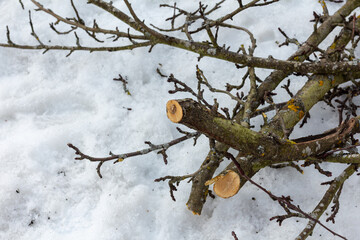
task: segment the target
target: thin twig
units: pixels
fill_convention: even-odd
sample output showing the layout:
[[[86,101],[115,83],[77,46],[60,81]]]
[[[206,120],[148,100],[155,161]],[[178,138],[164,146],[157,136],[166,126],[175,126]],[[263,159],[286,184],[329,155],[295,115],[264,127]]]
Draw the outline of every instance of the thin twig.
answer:
[[[241,99],[236,96],[235,96],[228,91],[217,89],[212,87],[211,85],[205,76],[202,70],[197,65],[196,68],[196,75],[198,80],[200,84],[202,84],[206,85],[211,92],[222,93],[227,95],[232,99],[236,101],[241,105],[244,105],[244,103]]]
[[[75,160],[83,160],[85,159],[94,162],[100,162],[97,169],[97,172],[100,173],[100,168],[103,163],[107,161],[110,161],[115,160],[114,163],[122,162],[124,159],[136,156],[143,155],[158,150],[160,150],[159,154],[162,154],[165,159],[164,160],[165,164],[167,162],[166,157],[164,150],[166,151],[169,148],[179,143],[191,138],[198,138],[200,135],[200,133],[196,132],[192,133],[186,133],[186,135],[163,144],[155,145],[150,142],[144,142],[150,146],[149,148],[148,148],[133,152],[131,152],[123,154],[114,154],[110,152],[108,157],[93,157],[85,154],[80,151],[79,148],[70,143],[66,144],[74,150],[76,155]],[[99,173],[100,178],[103,177]]]
[[[23,5],[22,0],[19,0],[19,2],[23,10],[25,9],[24,7],[24,3]]]
[[[319,224],[324,227],[318,220],[320,218],[331,202],[331,201],[342,186],[345,181],[356,171],[356,165],[351,165],[345,169],[339,176],[332,181],[328,189],[321,200],[320,201],[310,215],[312,216],[309,221],[307,225],[303,230],[298,236],[296,239],[299,240],[303,240],[307,238],[313,231],[313,228],[314,230],[316,224]],[[341,236],[337,235],[336,235],[337,236],[345,239],[347,239]],[[332,233],[335,235],[333,232],[329,231]]]
[[[71,26],[74,26],[82,29],[87,31],[99,33],[115,35],[119,37],[123,37],[127,39],[128,35],[126,32],[122,32],[113,30],[109,30],[100,28],[95,28],[86,26],[78,22],[69,20],[65,18],[62,17],[51,10],[46,8],[38,2],[34,0],[31,0],[39,9],[40,10],[54,17],[58,21],[62,22]],[[143,36],[137,35],[132,35],[130,36],[134,39],[139,39],[146,40],[147,38]]]
[[[31,17],[31,12],[29,9],[29,22],[31,29],[31,35],[39,42],[40,46],[44,46],[44,45],[40,40],[36,33],[35,33]]]

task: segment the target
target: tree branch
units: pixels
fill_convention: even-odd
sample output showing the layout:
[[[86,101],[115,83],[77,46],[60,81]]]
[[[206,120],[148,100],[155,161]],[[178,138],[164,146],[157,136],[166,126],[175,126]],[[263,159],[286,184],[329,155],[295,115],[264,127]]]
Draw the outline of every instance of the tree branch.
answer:
[[[347,1],[345,5],[341,8],[333,15],[328,17],[326,21],[322,23],[318,30],[313,32],[299,49],[286,60],[293,60],[301,62],[308,58],[319,44],[326,38],[331,31],[335,28],[336,24],[344,21],[344,17],[350,14],[354,9],[358,7],[359,2]],[[287,72],[276,70],[267,77],[257,90],[256,100],[251,101],[251,110],[253,113],[257,113],[256,109],[264,100],[265,92],[274,90],[282,80],[286,78],[292,72]],[[339,42],[343,47],[351,38],[351,25],[348,25],[341,30],[338,38],[336,38],[330,48],[329,53],[330,55],[330,51],[335,52]],[[204,193],[207,188],[203,185],[197,185],[193,184],[189,199],[191,200],[192,205],[188,205],[189,209],[195,211],[200,210],[201,213],[203,201],[196,201],[193,195],[196,195],[195,188],[198,192],[200,187]],[[241,111],[236,115],[235,119],[239,124],[243,119],[243,115],[244,111]],[[219,149],[226,151],[229,147],[222,143],[218,144]],[[224,170],[232,169],[236,169],[234,164],[230,164]],[[210,179],[215,170],[211,169],[208,173],[209,179]],[[247,169],[247,176],[251,172],[251,176],[258,171],[253,172],[253,170]],[[241,167],[248,166],[248,162],[245,160]],[[247,182],[243,178],[241,182]],[[269,107],[274,108],[271,104]],[[287,127],[291,128],[294,126],[289,126]],[[217,161],[221,161],[221,159],[217,159]],[[194,209],[190,208],[194,205]],[[358,78],[349,76],[351,78]]]
[[[285,72],[310,73],[322,73],[330,74],[346,72],[360,72],[360,63],[357,61],[352,61],[336,63],[327,62],[301,63],[292,60],[296,58],[287,61],[272,59],[255,57],[230,51],[230,50],[222,48],[213,48],[207,44],[189,41],[176,38],[161,34],[149,28],[137,18],[133,19],[112,5],[101,0],[89,0],[88,2],[97,6],[112,14],[119,19],[134,29],[143,33],[146,39],[152,40],[152,44],[159,43],[188,50],[199,54],[202,56],[206,56],[225,60],[231,62],[251,67],[256,67],[281,70]],[[331,17],[328,18],[333,20],[328,23],[331,24],[343,20],[342,16],[345,16],[354,8],[360,6],[360,2],[353,0],[348,0],[348,2],[337,12]],[[75,22],[63,18],[55,14],[50,10],[45,8],[35,0],[30,0],[42,10],[68,24],[84,28],[84,26]],[[133,17],[136,16],[128,1],[126,1],[127,6]],[[97,28],[89,29],[87,30],[95,32],[100,30]],[[333,24],[327,28],[331,28],[330,32],[333,28]],[[127,37],[128,35],[123,33],[122,36]],[[26,49],[38,49],[29,47]],[[116,31],[112,34],[117,35]],[[6,47],[13,47],[10,45]]]
[[[320,201],[310,215],[315,219],[309,220],[309,221],[307,225],[303,230],[298,236],[295,240],[303,240],[307,238],[312,233],[315,226],[318,222],[318,221],[313,220],[316,219],[317,220],[321,217],[324,212],[328,207],[334,197],[339,190],[339,189],[350,176],[356,171],[357,167],[357,165],[351,165],[345,169],[339,176],[335,178],[321,200]]]
[[[51,45],[35,45],[37,46],[22,45],[16,44],[12,42],[12,44],[1,44],[0,42],[0,47],[13,48],[31,50],[43,50],[47,51],[52,50],[64,50],[73,52],[74,51],[87,51],[92,52],[105,51],[112,52],[117,51],[130,50],[141,47],[149,46],[153,45],[153,43],[149,41],[147,42],[146,42],[116,47],[93,47],[73,46]]]
[[[305,213],[300,207],[293,204],[290,202],[292,201],[290,197],[284,197],[286,196],[278,197],[276,196],[269,191],[252,180],[250,176],[249,178],[245,173],[241,166],[231,154],[225,154],[225,156],[231,160],[235,165],[237,167],[238,171],[242,177],[246,179],[264,192],[269,195],[269,197],[275,201],[279,201],[278,202],[283,208],[287,210],[288,213],[291,213],[290,210],[294,211],[296,213],[292,216],[303,216],[316,224],[317,223],[335,236],[337,236],[343,239],[347,239],[346,238],[342,236],[331,230],[320,222],[315,216],[315,218],[310,214]],[[352,168],[354,169],[353,165]]]
[[[46,8],[41,4],[35,0],[31,0],[39,9],[40,10],[52,16],[58,21],[62,22],[68,25],[77,27],[82,29],[86,31],[98,33],[108,34],[115,35],[118,37],[121,37],[128,38],[129,34],[125,32],[121,32],[113,30],[109,30],[96,27],[97,28],[92,27],[88,27],[78,21],[73,21],[62,17],[57,14],[51,10]],[[145,39],[148,39],[143,36],[136,35],[129,35],[132,39],[147,40]],[[87,1],[90,2],[91,4],[91,1]]]
[[[191,133],[180,131],[186,135],[176,139],[175,139],[167,143],[155,145],[150,142],[144,142],[151,147],[137,151],[121,154],[114,154],[110,152],[108,157],[93,157],[85,154],[80,151],[77,147],[70,143],[69,142],[68,147],[73,149],[78,157],[75,157],[75,160],[82,160],[86,159],[92,162],[99,162],[98,169],[97,168],[100,179],[101,178],[100,169],[101,165],[105,162],[115,160],[113,164],[124,161],[127,158],[142,155],[158,150],[161,150],[157,153],[163,155],[165,164],[167,164],[167,156],[165,152],[167,149],[175,145],[188,139],[193,138],[197,139],[201,135],[197,132]]]

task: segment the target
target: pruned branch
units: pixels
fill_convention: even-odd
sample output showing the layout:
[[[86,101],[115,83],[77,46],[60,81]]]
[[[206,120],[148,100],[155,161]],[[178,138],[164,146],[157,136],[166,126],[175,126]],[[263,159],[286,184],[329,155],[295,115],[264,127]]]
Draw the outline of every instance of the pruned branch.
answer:
[[[214,191],[219,197],[227,198],[236,194],[246,182],[250,182],[264,192],[284,209],[285,214],[274,216],[269,220],[275,220],[281,225],[284,220],[294,217],[309,219],[309,223],[298,238],[304,239],[311,234],[317,223],[336,236],[345,239],[322,224],[319,219],[329,205],[333,200],[332,215],[326,220],[334,222],[340,206],[339,198],[344,181],[355,172],[360,160],[357,150],[358,142],[354,135],[360,131],[358,111],[360,107],[354,98],[360,94],[360,83],[355,79],[360,78],[360,61],[355,56],[360,38],[360,20],[355,14],[347,18],[360,4],[359,0],[347,0],[337,12],[330,16],[325,0],[320,1],[323,12],[313,14],[314,31],[306,41],[300,43],[297,39],[289,37],[283,29],[277,28],[286,40],[278,46],[296,44],[298,48],[287,60],[275,59],[271,57],[259,57],[255,56],[256,38],[247,28],[229,23],[236,15],[247,9],[275,3],[279,0],[253,0],[245,4],[240,0],[233,11],[221,15],[216,19],[211,19],[214,13],[220,9],[225,0],[206,5],[200,2],[192,11],[182,9],[177,3],[159,5],[168,8],[172,15],[166,19],[171,24],[168,29],[157,27],[144,21],[129,0],[123,0],[125,10],[118,9],[110,2],[99,0],[88,0],[88,3],[105,11],[126,25],[124,30],[103,28],[94,18],[88,26],[73,0],[70,1],[74,16],[64,17],[47,8],[35,0],[31,0],[37,9],[55,19],[55,23],[50,23],[50,27],[56,34],[74,37],[74,46],[50,45],[46,44],[40,39],[32,20],[32,14],[29,10],[30,34],[36,39],[35,44],[19,44],[11,38],[9,26],[6,30],[7,43],[0,43],[1,47],[49,51],[54,50],[68,51],[67,57],[75,51],[120,51],[149,46],[149,52],[157,45],[165,45],[196,53],[199,61],[203,56],[224,60],[241,69],[247,68],[246,72],[234,85],[224,82],[225,89],[217,89],[198,66],[196,66],[197,88],[192,89],[188,83],[175,78],[172,74],[168,77],[157,69],[159,76],[168,78],[168,82],[174,84],[174,89],[168,93],[188,92],[197,100],[187,99],[170,100],[166,107],[168,117],[172,122],[184,125],[197,131],[192,133],[177,129],[183,136],[167,143],[157,145],[147,141],[148,148],[123,154],[114,154],[110,152],[108,157],[94,157],[81,152],[79,148],[69,143],[68,146],[75,151],[76,159],[97,162],[97,173],[101,177],[101,166],[108,161],[120,162],[127,158],[155,152],[162,155],[165,165],[169,159],[166,152],[168,148],[193,137],[195,143],[200,134],[204,134],[209,140],[210,148],[206,158],[198,169],[192,173],[181,176],[165,176],[154,181],[168,181],[171,198],[175,201],[174,193],[181,181],[187,180],[193,184],[187,205],[194,214],[200,214],[209,192],[209,185],[214,183]],[[344,172],[332,181],[327,182],[330,186],[320,203],[311,213],[307,213],[294,203],[290,196],[277,196],[250,179],[260,170],[269,166],[275,168],[292,167],[303,174],[302,167],[313,165],[319,173],[331,177],[332,173],[321,166],[323,162],[351,164]],[[322,100],[339,112],[339,126],[321,134],[294,139],[289,139],[292,129],[303,119],[301,126],[307,122],[310,117],[309,112],[314,105]],[[296,92],[290,92],[290,80],[282,86],[291,97],[279,103],[274,96],[276,88],[290,75],[307,77],[308,81]],[[237,46],[225,46],[219,36],[224,28],[245,33],[250,39],[248,43]],[[206,101],[204,95],[207,90],[215,94],[225,94],[235,101],[236,106],[220,107],[216,98]],[[338,25],[343,28],[327,49],[318,46]],[[263,116],[264,123],[258,131],[254,131],[250,119],[260,114]],[[101,46],[84,45],[79,31],[83,31],[98,44],[105,44]],[[275,69],[272,73],[263,80],[258,77],[256,68]],[[212,177],[225,156],[233,161],[217,175]],[[124,91],[130,95],[126,85],[128,80],[120,75],[113,80],[122,82]],[[231,92],[242,88],[250,84],[249,92]],[[237,158],[227,152],[230,147],[238,151]],[[264,113],[275,110],[275,116],[270,118]],[[120,38],[124,39],[128,44],[115,45]],[[66,25],[66,30],[60,31],[57,24]],[[300,167],[295,161],[306,160]],[[18,1],[24,10],[22,0]],[[265,103],[270,105],[259,109]],[[226,116],[219,113],[220,108]],[[206,36],[202,40],[197,36]],[[343,83],[349,83],[344,88]],[[232,236],[237,239],[235,232]]]
[[[185,125],[202,133],[211,138],[224,143],[242,152],[243,154],[273,159],[273,163],[299,160],[308,157],[318,155],[331,149],[341,143],[351,135],[359,131],[359,120],[354,118],[343,124],[339,127],[331,130],[323,134],[297,139],[290,141],[281,141],[260,133],[253,131],[230,120],[225,119],[225,117],[219,114],[214,115],[207,109],[191,99],[184,99],[182,100],[172,100],[167,103],[167,111],[168,117],[171,121]],[[259,160],[256,164],[260,164],[265,160]]]
[[[304,61],[316,50],[316,46],[320,44],[334,28],[336,24],[343,21],[344,17],[357,7],[354,3],[349,1],[333,15],[328,18],[319,28],[318,31],[313,32],[301,47],[293,54],[287,60]],[[292,72],[285,72],[277,70],[270,74],[260,86],[257,90],[256,100],[251,103],[252,109],[257,109],[260,104],[264,102],[263,97],[265,96],[265,92],[274,90],[282,80],[286,78]],[[200,213],[203,205],[205,201],[196,200],[195,196],[197,196],[197,192],[204,192],[207,188],[200,184],[200,185],[193,183],[192,191],[191,191],[189,199],[190,205],[188,205],[189,209]],[[339,35],[331,46],[336,46],[335,44],[348,42],[350,40],[351,26],[350,27],[350,32],[348,27],[343,28]],[[242,119],[243,111],[239,111],[234,119],[239,123]],[[215,170],[212,169],[203,174],[207,176],[207,180],[211,178]],[[228,146],[222,143],[218,143],[219,147],[224,151],[228,150]],[[254,175],[257,171],[254,172],[249,166],[246,170],[248,175]],[[234,169],[234,165],[230,164],[226,169]],[[248,161],[244,160],[243,167],[248,166]],[[275,105],[271,105],[265,110],[273,109]],[[278,106],[279,110],[284,106]],[[221,158],[216,160],[220,163]],[[256,114],[258,110],[253,113]],[[241,88],[243,84],[239,87]]]

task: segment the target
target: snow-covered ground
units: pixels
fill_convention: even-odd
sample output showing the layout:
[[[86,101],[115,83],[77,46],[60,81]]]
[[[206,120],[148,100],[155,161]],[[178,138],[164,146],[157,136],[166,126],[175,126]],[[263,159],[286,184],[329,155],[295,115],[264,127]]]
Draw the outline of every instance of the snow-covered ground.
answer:
[[[169,95],[167,91],[173,87],[156,73],[156,68],[167,74],[171,73],[191,86],[196,87],[195,67],[198,63],[214,87],[223,88],[226,82],[235,83],[240,79],[243,73],[232,64],[219,60],[203,58],[199,63],[195,54],[164,46],[156,46],[150,54],[147,49],[110,53],[98,53],[76,52],[66,59],[67,52],[50,51],[43,55],[41,51],[28,51],[0,48],[0,239],[206,239],[233,239],[230,231],[235,231],[239,239],[294,239],[306,224],[306,220],[291,219],[284,222],[280,228],[276,222],[270,222],[269,217],[284,213],[280,207],[254,186],[246,184],[235,197],[228,199],[208,199],[201,216],[194,216],[185,206],[191,185],[183,181],[175,193],[176,203],[171,200],[167,183],[154,183],[154,179],[167,175],[184,175],[197,170],[208,151],[208,141],[202,136],[194,148],[192,140],[178,145],[168,150],[169,164],[165,166],[161,156],[154,153],[139,157],[127,159],[120,164],[105,163],[102,168],[103,179],[97,177],[96,164],[86,161],[74,161],[74,151],[68,148],[67,143],[71,142],[87,154],[98,156],[106,156],[110,150],[116,153],[132,152],[147,147],[143,141],[150,141],[155,144],[166,142],[180,136],[175,127],[166,117],[165,104],[170,99],[191,96],[185,94]],[[278,48],[275,42],[284,40],[277,28],[281,27],[290,36],[304,42],[313,29],[311,20],[313,11],[321,12],[321,5],[315,0],[283,0],[273,5],[246,10],[234,18],[235,23],[251,30],[257,39],[256,55],[264,57],[271,55],[276,58],[285,59],[296,50],[296,46]],[[328,187],[319,184],[330,179],[320,175],[311,168],[306,168],[303,176],[293,169],[263,169],[254,179],[279,195],[289,195],[306,211],[311,212]],[[359,239],[360,208],[359,177],[354,176],[344,185],[340,209],[335,225],[327,223],[333,230],[351,239]],[[0,42],[6,42],[6,24],[10,28],[12,40],[17,43],[37,44],[36,40],[31,36],[27,10],[35,7],[29,0],[23,0],[26,10],[22,10],[18,1],[0,0]],[[337,125],[337,114],[323,110],[324,105],[318,104],[313,108],[310,123],[301,130],[297,129],[292,136],[297,137],[321,132]],[[172,10],[157,7],[160,3],[173,1],[131,0],[132,4],[139,17],[164,28],[163,19],[172,15]],[[60,37],[52,32],[48,24],[54,19],[41,12],[32,11],[34,27],[43,43],[75,45],[74,36]],[[100,26],[115,27],[124,27],[117,19],[83,1],[75,1],[81,14],[89,23],[96,17]],[[234,45],[234,50],[242,43],[249,44],[247,36],[241,32],[221,31],[221,42]],[[73,17],[70,1],[42,0],[41,3],[64,16]],[[332,235],[318,225],[311,239],[333,239]],[[121,83],[111,80],[119,74],[127,78],[131,96],[124,93]],[[177,6],[191,10],[197,8],[197,3],[190,0],[178,1]],[[215,16],[233,9],[238,3],[234,0],[229,0]],[[335,176],[344,169],[344,165],[324,164],[325,168],[333,171]],[[216,95],[222,107],[233,103],[226,96]],[[79,31],[83,45],[98,45]],[[280,88],[276,100],[288,100],[288,95]],[[292,89],[298,89],[305,81],[300,79],[292,83]],[[331,14],[339,8],[339,4],[327,3]],[[257,74],[263,79],[270,71],[257,69]],[[123,1],[114,1],[115,6],[125,10]],[[333,33],[322,46],[328,45],[332,40]],[[256,119],[252,124],[261,125],[261,119]],[[207,98],[212,99],[215,95],[205,93]],[[213,5],[213,0],[201,1]]]

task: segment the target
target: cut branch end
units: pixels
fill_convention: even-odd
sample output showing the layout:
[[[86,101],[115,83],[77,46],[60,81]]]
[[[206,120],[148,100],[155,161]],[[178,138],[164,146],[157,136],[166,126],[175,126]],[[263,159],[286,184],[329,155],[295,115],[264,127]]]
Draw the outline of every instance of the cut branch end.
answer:
[[[235,195],[239,191],[240,187],[240,177],[235,171],[229,170],[226,174],[221,176],[222,177],[216,177],[213,189],[217,196],[224,198],[229,198]]]
[[[183,112],[182,108],[179,103],[175,100],[171,100],[167,102],[166,108],[167,116],[171,121],[175,123],[179,123],[181,120],[183,116]]]

